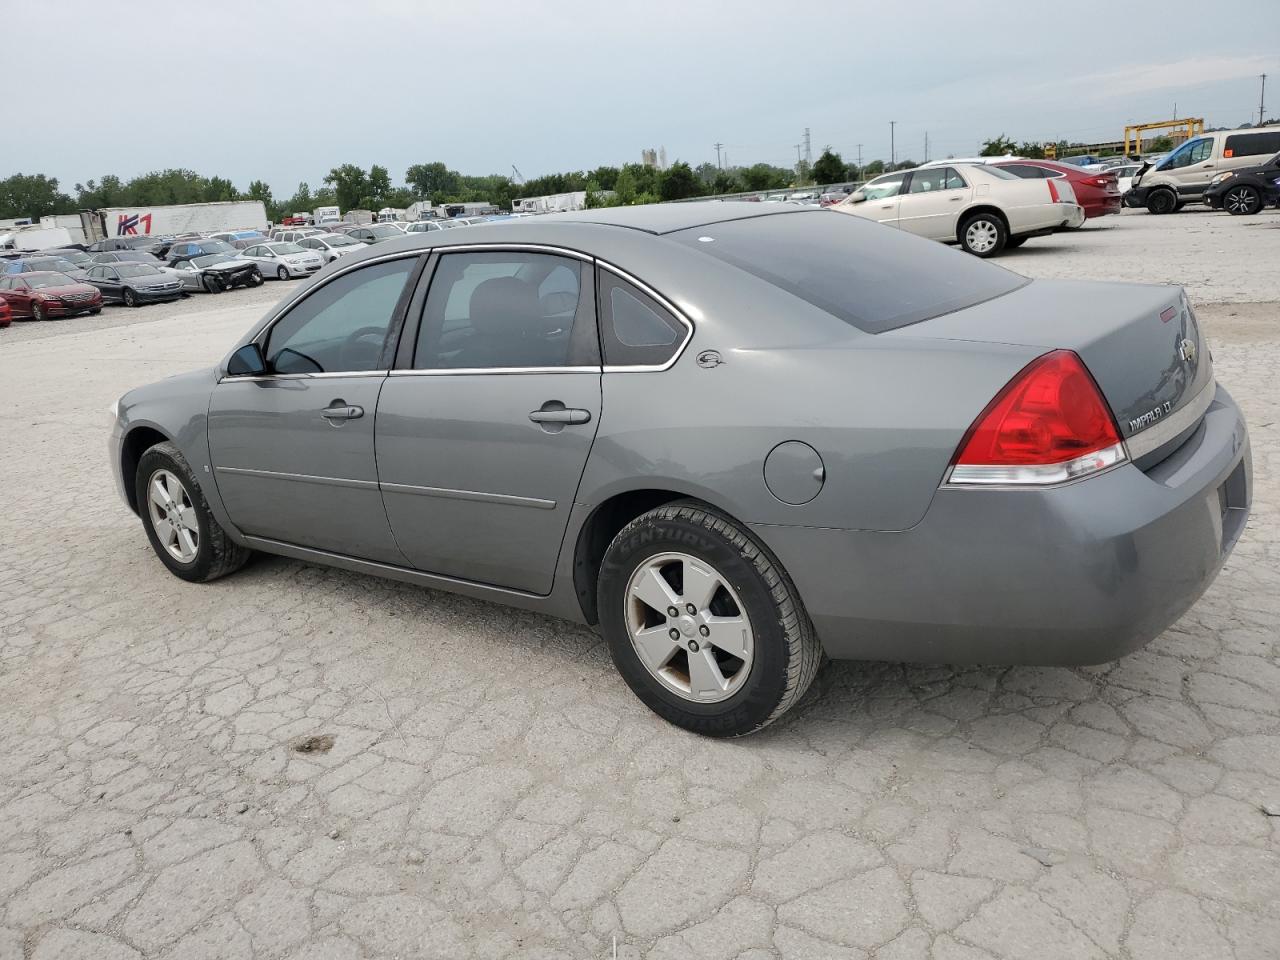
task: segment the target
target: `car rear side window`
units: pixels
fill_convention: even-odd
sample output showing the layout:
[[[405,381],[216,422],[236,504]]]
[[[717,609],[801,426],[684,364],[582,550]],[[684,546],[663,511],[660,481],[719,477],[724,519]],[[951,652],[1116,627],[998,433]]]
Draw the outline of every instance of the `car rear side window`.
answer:
[[[517,251],[443,254],[439,259],[426,299],[412,367],[423,370],[545,368],[599,364],[599,351],[590,295],[590,270],[581,261],[558,255]]]
[[[1024,179],[1036,179],[1045,178],[1047,173],[1046,169],[1031,165],[1025,164],[1004,164],[1000,168],[1017,176]]]
[[[661,366],[668,362],[678,351],[686,336],[688,328],[655,300],[633,285],[602,268],[599,272],[599,312],[605,364],[612,367],[625,366]]]
[[[308,296],[285,314],[272,328],[267,340],[266,357],[270,369],[276,373],[360,372],[380,369],[384,345],[408,279],[417,263],[416,258],[410,257],[368,265],[337,277]]]
[[[1236,158],[1248,156],[1272,155],[1280,151],[1280,131],[1244,133],[1226,136],[1222,153],[1224,158]]]
[[[937,243],[924,240],[860,217],[829,210],[815,210],[728,221],[676,232],[668,235],[694,249],[732,265],[787,292],[862,331],[874,334],[897,329],[1002,296],[1031,282],[1022,276]]]

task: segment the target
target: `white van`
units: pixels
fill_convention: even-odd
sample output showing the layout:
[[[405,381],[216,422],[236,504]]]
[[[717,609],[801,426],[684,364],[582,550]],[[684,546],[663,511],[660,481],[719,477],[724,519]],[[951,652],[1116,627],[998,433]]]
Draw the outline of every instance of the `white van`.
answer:
[[[1127,201],[1132,206],[1145,206],[1151,214],[1162,214],[1173,212],[1188,202],[1199,202],[1214,176],[1225,171],[1257,165],[1280,151],[1280,126],[1265,127],[1211,132],[1189,139],[1154,165],[1135,177]]]

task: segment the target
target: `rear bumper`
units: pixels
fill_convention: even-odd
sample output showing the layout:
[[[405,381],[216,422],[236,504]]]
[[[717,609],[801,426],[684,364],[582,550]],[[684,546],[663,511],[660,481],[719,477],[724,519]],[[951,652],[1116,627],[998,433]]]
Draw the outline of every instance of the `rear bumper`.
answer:
[[[1220,386],[1201,427],[1179,450],[1147,473],[1129,463],[1092,478],[1044,490],[941,488],[924,519],[909,531],[886,533],[760,525],[752,528],[775,551],[795,582],[828,654],[834,658],[925,662],[1062,665],[1111,661],[1146,644],[1181,616],[1210,585],[1245,527],[1253,491],[1247,427],[1234,401]]]
[[[1006,213],[1010,235],[1017,236],[1037,236],[1052,232],[1070,225],[1074,222],[1083,222],[1084,216],[1080,206],[1075,203],[1046,203],[1007,209]]]

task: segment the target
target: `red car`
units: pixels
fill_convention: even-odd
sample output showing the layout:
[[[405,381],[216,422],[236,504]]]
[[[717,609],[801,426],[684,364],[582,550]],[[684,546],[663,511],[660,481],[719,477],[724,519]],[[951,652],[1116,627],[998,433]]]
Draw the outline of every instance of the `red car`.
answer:
[[[1025,179],[1067,179],[1076,194],[1077,201],[1084,210],[1086,219],[1121,212],[1122,200],[1116,175],[1108,172],[1092,172],[1073,165],[1046,160],[1029,159],[1004,161],[992,164]]]
[[[0,276],[0,296],[11,310],[12,318],[28,317],[35,320],[70,316],[82,313],[99,314],[102,309],[102,294],[96,287],[75,281],[60,273],[44,271]]]
[[[6,328],[10,326],[12,318],[12,313],[7,302],[0,298],[0,328]]]

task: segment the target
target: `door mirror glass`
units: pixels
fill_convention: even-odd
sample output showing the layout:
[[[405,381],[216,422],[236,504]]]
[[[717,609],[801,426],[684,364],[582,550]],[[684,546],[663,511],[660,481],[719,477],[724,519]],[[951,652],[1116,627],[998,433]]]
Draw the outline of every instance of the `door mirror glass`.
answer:
[[[854,191],[850,194],[848,199],[850,203],[860,203],[865,202],[866,196],[862,188]]]
[[[229,376],[259,376],[267,373],[267,366],[260,346],[256,343],[249,343],[238,349],[231,357],[228,363],[227,372]]]

